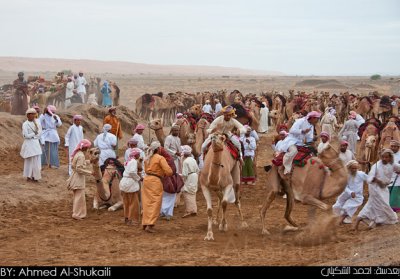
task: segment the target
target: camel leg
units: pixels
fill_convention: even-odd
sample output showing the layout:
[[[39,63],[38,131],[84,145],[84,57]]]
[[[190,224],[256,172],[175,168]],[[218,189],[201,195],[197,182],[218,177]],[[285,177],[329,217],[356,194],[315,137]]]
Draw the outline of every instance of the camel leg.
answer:
[[[217,213],[215,217],[214,219],[213,217],[213,223],[214,225],[218,225],[219,224],[220,216],[221,203],[222,197],[218,196],[217,205]]]
[[[108,211],[115,211],[123,207],[123,203],[122,201],[118,201],[118,202],[114,204],[114,205],[108,208]]]
[[[239,215],[241,222],[241,227],[243,228],[247,228],[248,226],[248,225],[244,220],[241,208],[240,197],[240,184],[237,184],[235,187],[235,193],[236,197],[235,204],[237,207]]]
[[[303,201],[304,204],[307,204],[315,206],[325,211],[327,211],[329,208],[329,206],[325,203],[309,195],[305,195],[307,196],[304,196]]]
[[[270,180],[272,189],[267,193],[267,196],[260,211],[260,215],[262,224],[262,234],[264,235],[268,235],[270,234],[266,227],[265,221],[265,216],[267,211],[271,204],[275,199],[278,193],[279,189],[279,182],[277,170],[275,167],[273,167],[270,174],[269,179]]]
[[[286,201],[285,218],[290,225],[297,228],[298,226],[291,217],[291,213],[293,208],[294,202],[294,196],[293,189],[287,185],[288,184],[284,182],[283,184],[284,186],[284,190],[287,196]]]
[[[212,203],[211,194],[208,188],[204,186],[202,186],[201,185],[203,194],[206,200],[207,206],[208,223],[208,227],[207,234],[204,239],[205,240],[214,240],[213,236],[212,227]]]
[[[224,196],[221,202],[222,210],[222,219],[219,226],[219,230],[222,231],[226,232],[228,229],[226,217],[226,212],[228,201],[227,203],[228,197],[228,195],[232,189],[231,190],[232,186],[230,185],[226,187],[224,191]]]

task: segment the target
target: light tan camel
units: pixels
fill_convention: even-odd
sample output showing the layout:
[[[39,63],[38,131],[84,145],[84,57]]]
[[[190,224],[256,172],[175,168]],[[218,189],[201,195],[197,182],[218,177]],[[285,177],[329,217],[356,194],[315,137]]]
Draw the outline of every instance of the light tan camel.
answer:
[[[89,151],[90,161],[93,167],[93,175],[96,180],[96,192],[94,197],[93,206],[94,209],[102,209],[108,206],[108,211],[115,211],[122,207],[123,203],[121,193],[119,187],[119,183],[120,179],[118,177],[117,170],[115,166],[111,164],[108,165],[104,172],[104,175],[102,175],[99,164],[99,160],[100,150],[97,148],[90,148]]]
[[[230,153],[225,143],[226,139],[225,135],[214,133],[211,138],[211,147],[204,159],[204,166],[200,173],[200,177],[199,182],[201,186],[203,194],[206,200],[207,205],[208,225],[208,229],[207,234],[204,240],[214,240],[212,228],[213,223],[212,212],[213,213],[211,192],[216,192],[218,199],[218,206],[222,206],[222,218],[219,227],[219,231],[227,231],[227,227],[226,212],[228,201],[233,202],[232,198],[233,192],[235,195],[235,203],[238,209],[240,218],[242,223],[242,227],[247,227],[246,223],[243,219],[240,202],[240,170],[238,161],[235,160]]]
[[[266,226],[266,213],[271,204],[274,200],[278,193],[284,191],[287,195],[287,201],[285,213],[285,218],[293,227],[288,226],[287,229],[296,230],[298,227],[291,217],[291,213],[295,199],[305,204],[314,206],[326,211],[330,208],[323,200],[333,197],[341,193],[344,189],[347,183],[347,179],[348,175],[347,171],[339,157],[338,147],[331,144],[319,154],[319,158],[315,157],[310,158],[304,167],[294,167],[290,178],[283,178],[282,169],[273,165],[268,174],[268,193],[262,208],[260,212],[262,224],[262,234],[270,234]],[[330,174],[326,173],[324,166],[330,167]]]
[[[390,141],[393,140],[400,141],[400,134],[399,130],[397,126],[394,122],[390,121],[389,121],[385,128],[381,131],[380,141],[379,146],[379,150],[381,150],[384,148],[390,148]]]
[[[365,171],[367,174],[370,170],[370,166],[371,166],[377,162],[378,158],[378,136],[372,135],[371,135],[366,138],[365,147],[363,150],[362,160],[368,162],[368,164],[364,165]]]
[[[155,119],[150,121],[149,126],[150,129],[154,130],[156,136],[158,141],[160,142],[163,147],[164,145],[164,141],[166,136],[165,135],[163,128],[163,124],[161,119]]]
[[[178,119],[175,124],[179,126],[180,126],[179,135],[180,140],[182,145],[187,145],[188,143],[189,134],[193,134],[195,133],[191,126],[191,125],[187,119],[183,117],[179,119]]]
[[[196,158],[201,155],[201,147],[205,140],[208,136],[207,132],[206,132],[210,124],[206,119],[202,118],[197,122],[197,124],[195,134],[195,143],[193,147],[193,155],[197,156],[196,157]]]

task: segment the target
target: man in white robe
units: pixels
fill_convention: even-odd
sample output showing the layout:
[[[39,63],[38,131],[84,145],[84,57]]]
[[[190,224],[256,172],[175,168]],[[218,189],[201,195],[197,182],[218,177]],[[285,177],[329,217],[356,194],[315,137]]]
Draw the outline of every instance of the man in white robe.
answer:
[[[216,115],[222,110],[222,106],[219,100],[220,99],[215,99],[215,115]]]
[[[73,90],[74,91],[75,84],[72,76],[68,76],[68,81],[66,85],[65,98],[64,108],[66,109],[71,106],[71,98],[72,98],[74,94]]]
[[[82,103],[86,103],[86,88],[87,82],[84,76],[82,70],[81,72],[80,70],[79,75],[77,78],[77,91],[79,95],[80,95],[82,99]]]
[[[317,152],[320,153],[329,145],[329,141],[330,137],[329,133],[325,132],[321,132],[320,136],[321,140],[321,141],[318,146],[317,148]]]
[[[39,122],[42,128],[41,143],[43,145],[42,166],[47,165],[50,167],[58,168],[60,166],[58,152],[58,147],[60,142],[60,138],[56,129],[62,125],[61,120],[59,116],[55,114],[56,110],[56,107],[50,104],[45,110],[44,114],[40,115]]]
[[[389,149],[384,149],[381,153],[381,160],[372,166],[368,176],[368,187],[369,197],[367,202],[358,215],[354,229],[357,230],[360,222],[363,221],[368,223],[369,228],[373,228],[378,224],[394,224],[398,222],[398,215],[391,209],[389,202],[389,196],[390,196],[388,188],[389,184],[394,172],[399,173],[400,171],[400,165],[396,163],[393,163],[393,152]]]
[[[182,194],[185,204],[186,209],[185,210],[185,214],[181,217],[185,218],[185,217],[197,215],[196,193],[198,189],[198,174],[200,170],[195,159],[192,156],[192,150],[189,145],[182,146],[183,160],[183,167],[182,174],[184,181],[184,185],[182,189]]]
[[[112,129],[110,124],[105,124],[103,127],[103,133],[98,135],[96,138],[94,142],[94,146],[100,148],[99,165],[102,166],[107,158],[116,158],[116,154],[114,150],[116,145],[117,145],[117,137],[113,134],[108,132]]]
[[[144,151],[146,150],[148,146],[144,143],[144,140],[142,135],[144,131],[145,127],[143,124],[139,124],[135,127],[134,132],[134,134],[132,138],[133,139],[138,141],[137,147]]]
[[[260,109],[260,120],[259,125],[258,132],[263,133],[267,133],[269,128],[268,126],[268,122],[269,110],[267,105],[266,102],[263,102]]]
[[[68,172],[70,176],[72,172],[71,165],[71,160],[72,162],[71,156],[76,147],[83,139],[83,129],[81,125],[81,120],[84,118],[80,115],[75,115],[73,118],[73,125],[70,126],[65,136],[65,146],[69,160],[69,165]]]
[[[352,217],[357,210],[360,205],[362,205],[364,199],[363,194],[363,183],[367,181],[368,175],[363,172],[358,170],[359,166],[358,162],[354,160],[350,160],[346,165],[349,171],[348,183],[343,193],[338,197],[336,202],[332,208],[335,215],[341,216],[341,222],[348,224],[352,223]]]
[[[290,129],[289,134],[284,140],[280,148],[279,152],[286,152],[283,158],[284,172],[285,175],[291,172],[293,160],[298,152],[296,146],[302,146],[306,143],[312,143],[314,138],[314,127],[322,113],[316,111],[312,111],[305,117],[297,120]]]
[[[203,113],[207,113],[211,114],[212,112],[212,108],[210,104],[210,102],[211,101],[207,100],[206,99],[205,104],[202,109]]]
[[[345,165],[350,161],[353,160],[355,160],[355,157],[352,151],[348,149],[348,142],[346,141],[341,141],[340,146],[340,150],[339,157]]]
[[[36,109],[31,108],[26,111],[26,113],[28,120],[25,121],[22,126],[22,132],[24,139],[20,154],[23,159],[24,157],[24,165],[23,176],[26,177],[28,181],[37,182],[41,177],[41,158],[42,150],[39,141],[42,131],[41,125],[39,123],[35,118],[36,114]]]
[[[222,109],[223,115],[218,117],[211,123],[207,132],[209,135],[202,145],[202,152],[203,154],[205,149],[211,141],[211,137],[214,132],[218,132],[224,134],[225,134],[229,137],[231,141],[239,151],[240,155],[240,161],[243,161],[242,156],[242,151],[240,142],[238,138],[236,138],[232,132],[233,128],[237,128],[240,133],[246,133],[247,129],[238,121],[233,117],[236,117],[235,110],[232,106],[227,106]]]

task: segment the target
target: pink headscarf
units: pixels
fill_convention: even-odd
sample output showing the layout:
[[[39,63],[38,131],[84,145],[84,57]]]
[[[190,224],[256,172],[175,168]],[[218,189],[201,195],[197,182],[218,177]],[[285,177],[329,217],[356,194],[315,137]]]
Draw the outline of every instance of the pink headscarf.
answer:
[[[320,112],[316,111],[312,111],[308,113],[306,117],[308,119],[313,117],[320,118],[321,114]]]
[[[178,113],[177,112],[176,117],[178,119],[184,116],[183,115],[182,113]]]
[[[41,108],[36,104],[31,107],[34,108],[36,110]]]
[[[129,148],[129,144],[138,144],[138,140],[132,137],[132,138],[129,139],[127,143],[127,145]]]
[[[349,143],[347,141],[343,140],[339,143],[342,145],[347,145],[348,147]]]
[[[128,156],[128,160],[126,161],[124,165],[126,166],[131,160],[135,158],[135,156],[139,155],[141,153],[141,149],[137,148],[132,148]]]
[[[56,107],[52,105],[48,105],[47,107],[47,111],[51,114],[49,115],[53,115],[56,111]]]
[[[85,147],[91,147],[92,144],[89,140],[85,139],[84,139],[79,142],[79,143],[76,147],[71,156],[71,159],[73,159],[76,153],[80,150]]]
[[[284,130],[283,130],[278,133],[281,135],[287,136],[289,133]]]
[[[74,115],[73,118],[73,120],[82,120],[83,118],[83,116],[81,115]]]
[[[320,137],[324,136],[328,138],[329,140],[330,136],[327,132],[321,132]]]
[[[145,129],[145,125],[141,124],[138,124],[135,128],[135,132],[138,130],[144,130]]]

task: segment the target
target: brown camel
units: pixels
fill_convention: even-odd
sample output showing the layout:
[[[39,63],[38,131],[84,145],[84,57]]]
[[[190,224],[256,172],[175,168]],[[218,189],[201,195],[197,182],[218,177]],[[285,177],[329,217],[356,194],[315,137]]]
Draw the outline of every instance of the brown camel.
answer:
[[[196,128],[195,135],[195,143],[193,147],[193,155],[197,156],[194,158],[199,158],[197,157],[201,155],[201,147],[205,140],[208,136],[207,132],[206,132],[210,124],[206,119],[202,118],[198,121]]]
[[[194,131],[191,126],[189,122],[185,117],[178,119],[175,124],[179,126],[180,126],[179,136],[182,145],[187,145],[188,143],[189,134],[194,134]]]
[[[304,167],[294,167],[290,178],[283,178],[282,169],[273,165],[269,171],[268,184],[268,193],[262,208],[260,212],[262,224],[262,234],[269,234],[265,223],[266,219],[265,216],[268,209],[278,193],[284,191],[287,195],[287,201],[285,213],[285,219],[292,225],[291,229],[297,229],[298,227],[291,217],[291,213],[295,199],[301,201],[302,203],[314,206],[326,211],[330,208],[328,205],[321,201],[335,196],[343,191],[347,183],[347,171],[339,157],[338,147],[331,144],[319,154],[319,158],[315,157],[310,158]],[[330,174],[326,173],[324,166],[330,167]]]
[[[370,166],[371,166],[377,162],[378,158],[378,136],[372,135],[371,135],[366,138],[365,144],[365,148],[363,150],[362,160],[367,162],[368,163],[364,165],[365,171],[367,174],[370,170]]]
[[[384,148],[390,148],[390,141],[393,140],[400,141],[400,132],[397,126],[394,122],[390,121],[381,132],[379,147],[379,151],[380,150]]]
[[[150,121],[149,126],[150,129],[154,130],[156,136],[158,141],[160,142],[162,146],[164,146],[165,134],[163,130],[163,124],[161,119],[155,119]]]
[[[115,211],[123,206],[122,196],[119,187],[119,182],[120,180],[118,176],[116,167],[110,163],[104,171],[104,175],[102,175],[99,164],[99,160],[100,150],[97,148],[90,148],[89,151],[90,161],[93,167],[93,175],[96,180],[96,192],[94,197],[93,206],[94,209],[102,209],[108,206],[108,211]]]
[[[211,147],[204,159],[204,168],[201,170],[199,182],[201,186],[203,194],[206,200],[207,205],[208,225],[208,229],[207,234],[204,240],[214,240],[212,228],[213,223],[212,214],[212,203],[211,192],[216,192],[218,199],[218,206],[222,206],[222,218],[219,227],[219,231],[227,231],[226,211],[228,202],[233,202],[234,199],[239,212],[240,218],[242,223],[242,227],[247,227],[247,224],[244,222],[240,202],[240,169],[238,161],[235,160],[230,153],[225,143],[227,136],[216,133],[211,136]]]

